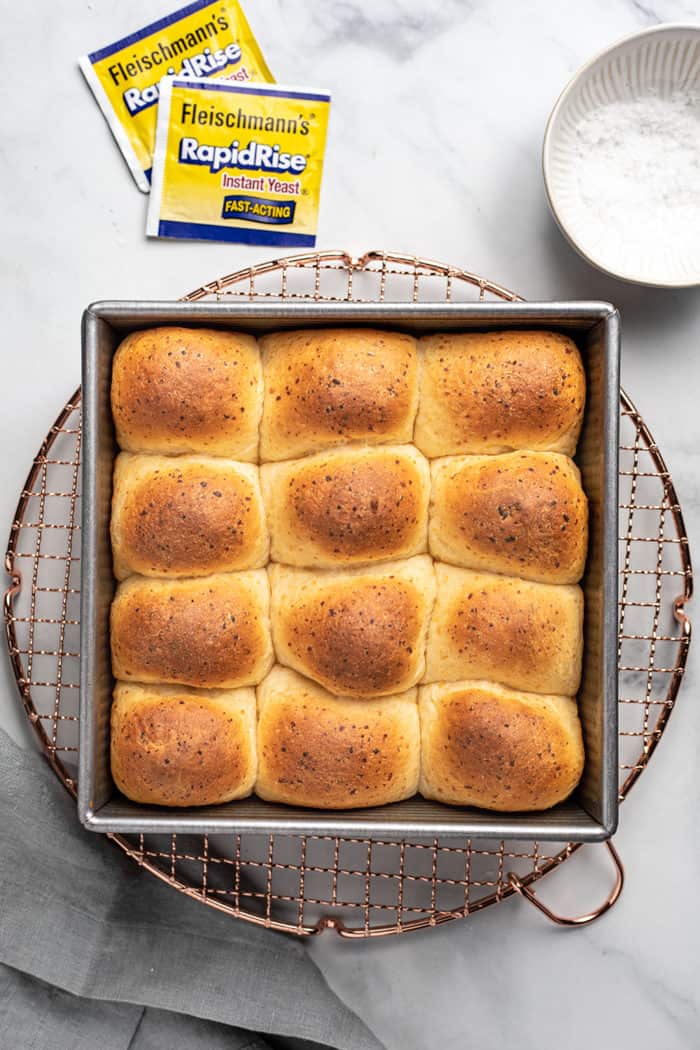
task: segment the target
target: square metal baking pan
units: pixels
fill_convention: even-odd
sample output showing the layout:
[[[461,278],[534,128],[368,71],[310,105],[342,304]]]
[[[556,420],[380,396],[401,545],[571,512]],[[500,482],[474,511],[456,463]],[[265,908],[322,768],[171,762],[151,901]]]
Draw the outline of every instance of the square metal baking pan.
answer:
[[[567,841],[603,841],[614,832],[617,822],[617,654],[619,345],[619,316],[611,304],[594,302],[437,304],[263,303],[99,302],[87,308],[83,321],[83,455],[80,744],[78,805],[81,822],[89,829],[102,832],[150,832],[189,833],[246,832],[413,838],[436,835],[494,839],[513,838]],[[109,530],[113,462],[116,451],[109,399],[112,357],[117,345],[129,331],[166,324],[230,327],[257,333],[301,326],[364,325],[420,333],[441,330],[485,330],[495,328],[546,328],[570,333],[580,347],[587,376],[587,405],[577,457],[590,507],[589,555],[582,585],[585,593],[584,668],[579,702],[587,759],[582,780],[573,797],[550,810],[532,814],[503,814],[468,808],[454,808],[419,797],[379,808],[338,812],[288,807],[251,798],[214,807],[176,810],[134,804],[118,793],[111,779],[109,757],[109,718],[113,681],[110,668],[109,609],[114,590]]]

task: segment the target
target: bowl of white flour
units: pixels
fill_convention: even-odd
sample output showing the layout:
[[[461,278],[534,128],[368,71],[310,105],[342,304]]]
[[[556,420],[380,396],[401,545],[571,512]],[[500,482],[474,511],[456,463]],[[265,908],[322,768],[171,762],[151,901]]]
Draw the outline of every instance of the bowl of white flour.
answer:
[[[567,85],[555,105],[546,127],[543,148],[543,171],[548,200],[554,216],[565,236],[585,259],[607,273],[626,281],[661,287],[686,287],[700,284],[700,26],[661,25],[622,40],[586,64]]]

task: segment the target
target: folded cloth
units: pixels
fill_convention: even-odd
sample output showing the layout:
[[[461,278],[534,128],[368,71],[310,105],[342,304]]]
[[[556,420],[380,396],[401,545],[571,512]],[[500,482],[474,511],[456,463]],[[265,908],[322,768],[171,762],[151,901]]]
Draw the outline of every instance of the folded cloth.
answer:
[[[371,1031],[332,992],[300,941],[235,920],[186,897],[142,872],[102,836],[83,831],[77,820],[74,804],[37,753],[21,750],[0,730],[0,965],[0,1031],[9,1036],[13,1050],[163,1050],[219,1050],[300,1050],[320,1046],[348,1050],[383,1050]]]

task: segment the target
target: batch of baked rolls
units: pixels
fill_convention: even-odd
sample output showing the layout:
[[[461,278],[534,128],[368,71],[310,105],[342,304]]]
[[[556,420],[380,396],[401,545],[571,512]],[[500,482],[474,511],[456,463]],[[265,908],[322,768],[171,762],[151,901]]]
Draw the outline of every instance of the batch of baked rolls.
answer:
[[[566,335],[538,330],[432,334],[418,339],[399,332],[356,328],[283,331],[256,338],[238,331],[166,327],[131,333],[118,347],[113,362],[112,407],[117,443],[111,527],[116,591],[110,615],[114,689],[111,723],[111,766],[117,788],[136,803],[187,807],[218,804],[256,794],[266,801],[323,809],[374,807],[420,795],[451,805],[510,811],[544,810],[569,796],[581,776],[584,754],[576,697],[581,675],[583,596],[579,585],[587,554],[587,503],[573,459],[584,412],[585,376],[579,352]]]

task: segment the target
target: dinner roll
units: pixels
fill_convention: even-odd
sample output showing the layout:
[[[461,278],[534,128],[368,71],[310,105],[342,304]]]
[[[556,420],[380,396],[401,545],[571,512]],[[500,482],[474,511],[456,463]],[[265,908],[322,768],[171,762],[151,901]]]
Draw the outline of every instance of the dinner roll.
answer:
[[[270,669],[273,659],[269,619],[269,583],[264,568],[254,571],[178,580],[166,580],[132,576],[119,586],[111,610],[112,669],[115,679],[182,684],[201,687],[231,688],[257,684]]]
[[[262,567],[267,561],[269,543],[260,491],[258,469],[252,465],[199,456],[166,457],[121,453],[115,461],[111,530],[115,577],[121,580],[133,573],[149,576],[185,577]]]
[[[358,328],[285,331],[264,336],[260,341],[264,372],[264,399],[260,453],[262,460],[285,460],[354,440],[362,440],[373,444],[411,442],[418,395],[418,373],[416,344],[414,338],[402,333]]]
[[[420,369],[420,399],[414,438],[415,444],[429,457],[463,453],[477,454],[505,452],[521,448],[574,454],[583,417],[586,381],[580,354],[574,342],[566,335],[544,331],[515,331],[454,333],[444,332],[424,337],[419,341]]]
[[[428,544],[435,558],[469,568],[503,573],[546,583],[576,583],[583,574],[587,549],[587,500],[581,487],[579,470],[568,457],[554,453],[522,452],[501,455],[445,458],[431,463],[432,491]]]
[[[424,654],[428,623],[435,593],[433,565],[427,555],[370,569],[349,570],[343,573],[270,566],[272,630],[275,649],[278,661],[308,676],[336,694],[358,697],[380,696],[401,692],[416,684],[424,673],[425,663]]]
[[[249,461],[257,460],[259,423],[262,409],[262,369],[257,343],[251,335],[198,328],[160,327],[131,333],[119,346],[113,360],[111,398],[117,441],[121,448],[128,451],[173,454],[196,452]]]
[[[330,568],[411,556],[427,549],[427,523],[431,473],[427,461],[412,445],[375,447],[348,447],[289,462],[265,464],[261,468],[261,483],[271,537],[271,557],[277,561],[299,566]]]
[[[513,577],[475,572],[440,563],[435,563],[437,595],[429,628],[424,682],[451,681],[467,679],[487,679],[530,692],[575,695],[580,683],[582,651],[583,594],[579,586],[551,585],[524,581]]]
[[[222,691],[208,691],[174,687],[116,682],[111,713],[111,770],[116,786],[127,798],[139,803],[164,806],[197,806],[218,804],[249,795],[254,787],[257,766],[255,736],[256,704],[254,689],[250,688]]]
[[[289,670],[276,666],[258,688],[258,775],[255,791],[264,800],[322,809],[350,809],[388,804],[413,796],[417,790],[420,760],[419,724],[415,688],[399,696],[368,701],[334,697],[313,683]]]
[[[546,809],[567,798],[580,780],[584,762],[582,735],[575,699],[567,697],[519,692],[488,682],[437,683],[425,686],[419,692],[422,751],[420,791],[424,797],[452,805],[472,806],[501,811],[525,811]]]

